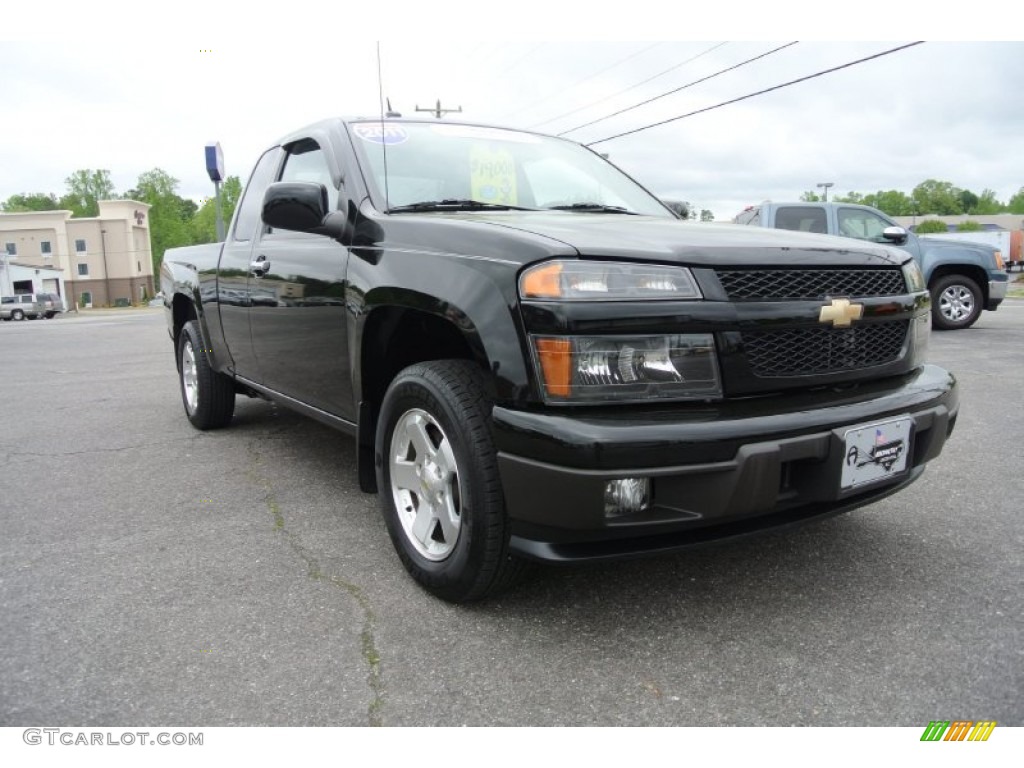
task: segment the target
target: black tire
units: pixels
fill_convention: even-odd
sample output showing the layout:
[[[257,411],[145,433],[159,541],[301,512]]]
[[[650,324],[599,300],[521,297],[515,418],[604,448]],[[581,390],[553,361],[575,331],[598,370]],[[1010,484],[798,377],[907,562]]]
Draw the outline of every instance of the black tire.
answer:
[[[954,330],[968,328],[976,322],[982,310],[983,295],[977,283],[966,276],[955,274],[940,277],[931,288],[933,326],[940,330]]]
[[[382,512],[396,552],[413,579],[432,594],[450,602],[467,602],[491,596],[508,587],[523,569],[522,561],[508,554],[509,528],[490,428],[491,405],[482,371],[466,360],[445,360],[416,364],[405,369],[392,381],[384,398],[376,433],[376,467]]]
[[[45,318],[47,319],[51,319],[55,316],[55,312],[49,312],[45,314]]]
[[[179,336],[177,352],[177,362],[181,395],[188,419],[197,429],[206,430],[226,427],[232,419],[235,402],[235,395],[232,381],[227,377],[214,371],[210,364],[196,321],[187,322]]]
[[[26,319],[23,311],[19,309],[16,309],[11,312],[11,319],[16,321],[20,321]]]

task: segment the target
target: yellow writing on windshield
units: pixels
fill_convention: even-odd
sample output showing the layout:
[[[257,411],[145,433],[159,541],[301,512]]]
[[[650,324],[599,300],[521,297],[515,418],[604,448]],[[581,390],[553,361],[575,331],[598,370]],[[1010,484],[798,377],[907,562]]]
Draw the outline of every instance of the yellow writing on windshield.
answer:
[[[470,155],[471,187],[471,199],[489,203],[518,205],[515,162],[510,151],[499,149],[491,149],[483,145],[473,146]]]

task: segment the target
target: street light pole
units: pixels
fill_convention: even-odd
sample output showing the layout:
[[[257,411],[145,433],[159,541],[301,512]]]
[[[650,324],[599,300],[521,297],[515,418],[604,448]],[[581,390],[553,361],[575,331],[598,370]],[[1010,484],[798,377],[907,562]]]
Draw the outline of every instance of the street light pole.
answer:
[[[823,188],[823,202],[827,202],[828,189],[833,186],[834,186],[834,182],[824,182],[822,183],[818,183],[817,186],[819,188]]]

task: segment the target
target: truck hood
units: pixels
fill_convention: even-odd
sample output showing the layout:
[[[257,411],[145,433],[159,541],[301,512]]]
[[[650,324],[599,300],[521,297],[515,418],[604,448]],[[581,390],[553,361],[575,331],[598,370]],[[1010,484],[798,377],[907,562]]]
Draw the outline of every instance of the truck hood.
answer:
[[[945,253],[969,251],[977,253],[984,256],[992,256],[997,249],[993,246],[983,243],[971,241],[959,240],[945,240],[937,238],[931,238],[919,237],[918,239],[921,247],[930,251]]]
[[[411,238],[415,235],[419,247],[435,242],[467,242],[452,236],[451,227],[461,229],[469,241],[482,245],[492,239],[529,242],[535,247],[547,243],[551,255],[576,255],[580,257],[711,265],[760,263],[834,265],[898,265],[911,259],[905,252],[887,246],[825,235],[724,224],[687,222],[674,219],[632,215],[550,211],[500,212],[417,213],[389,216],[388,229],[397,235],[400,229]],[[415,226],[405,227],[401,219],[415,220]]]

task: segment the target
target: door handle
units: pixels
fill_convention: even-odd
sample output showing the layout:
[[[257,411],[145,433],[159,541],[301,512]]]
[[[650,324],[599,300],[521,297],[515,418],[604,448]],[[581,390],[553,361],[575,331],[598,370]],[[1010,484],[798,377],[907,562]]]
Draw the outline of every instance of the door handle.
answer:
[[[253,274],[258,277],[265,275],[269,270],[271,265],[269,260],[266,259],[266,257],[262,255],[250,263],[250,269]]]

